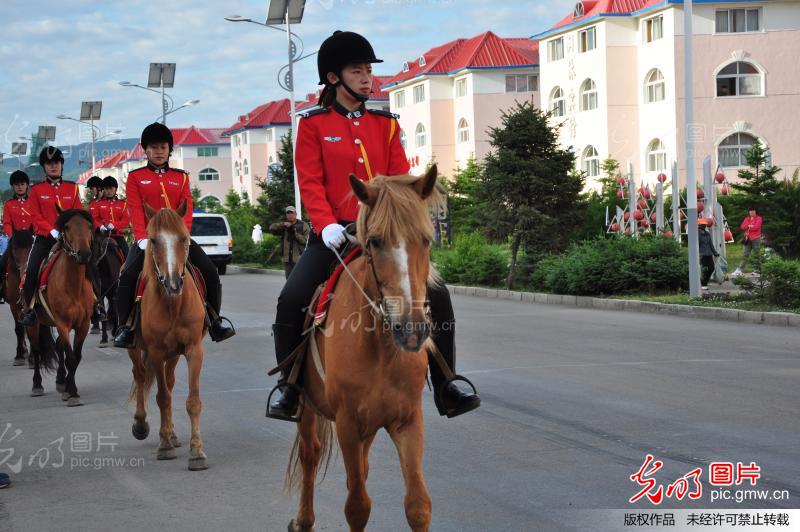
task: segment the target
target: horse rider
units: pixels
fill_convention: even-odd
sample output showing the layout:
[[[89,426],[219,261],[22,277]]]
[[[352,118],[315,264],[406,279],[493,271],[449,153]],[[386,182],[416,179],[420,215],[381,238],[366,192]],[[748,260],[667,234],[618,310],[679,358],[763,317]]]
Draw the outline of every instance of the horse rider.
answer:
[[[134,237],[138,244],[131,247],[120,275],[117,293],[117,309],[120,326],[114,341],[114,346],[123,348],[133,346],[135,338],[134,332],[127,324],[133,304],[137,281],[143,267],[144,251],[148,244],[147,224],[148,219],[144,208],[145,204],[157,211],[164,207],[177,209],[182,202],[188,202],[184,222],[189,231],[192,224],[192,199],[189,176],[184,170],[172,168],[168,164],[174,145],[172,132],[162,123],[154,123],[146,126],[142,133],[140,143],[147,156],[148,162],[146,166],[129,172],[126,184],[127,205],[130,211]],[[198,268],[205,282],[208,305],[211,309],[209,335],[213,341],[220,342],[235,335],[234,329],[225,325],[219,314],[221,306],[222,290],[217,269],[199,245],[191,239],[188,252],[190,262]]]
[[[27,307],[20,320],[23,325],[32,326],[36,320],[36,313],[33,307],[35,293],[38,286],[40,266],[60,237],[60,232],[54,227],[60,212],[72,209],[85,210],[81,201],[78,185],[74,182],[62,180],[64,160],[61,150],[52,146],[45,146],[39,154],[39,163],[45,173],[45,180],[30,187],[30,193],[28,202],[34,223],[35,240],[29,256],[23,287],[23,294]],[[94,311],[93,319],[102,320],[106,319],[105,312],[98,303]],[[99,295],[99,286],[93,281],[95,295]]]
[[[16,170],[10,176],[10,184],[14,192],[14,197],[6,201],[3,208],[2,223],[4,232],[11,238],[16,230],[30,230],[33,223],[33,219],[27,204],[28,199],[29,177],[26,173],[20,170]],[[12,247],[10,243],[0,258],[0,286],[2,286],[5,278],[7,261]],[[3,291],[0,289],[0,304],[4,303],[3,295]]]
[[[279,296],[273,332],[277,362],[282,362],[301,341],[305,312],[316,287],[327,279],[331,267],[338,262],[332,250],[345,244],[345,226],[355,221],[358,213],[358,201],[351,191],[348,175],[353,172],[360,180],[368,181],[375,175],[407,175],[410,168],[401,143],[397,116],[381,110],[366,109],[365,102],[369,99],[373,80],[371,63],[379,63],[369,42],[357,33],[337,31],[323,42],[318,53],[319,84],[324,86],[320,99],[320,108],[302,114],[298,129],[295,160],[300,188],[313,228],[307,247],[289,276]],[[454,317],[448,289],[442,284],[428,289],[434,341],[452,370],[455,364]],[[462,391],[453,382],[447,382],[440,368],[429,353],[429,366],[436,393],[436,405],[440,414],[453,417],[477,408],[480,404],[479,395]],[[267,415],[280,419],[289,419],[298,409],[299,393],[295,387],[282,387],[274,393]],[[288,372],[283,372],[278,383],[286,382]]]
[[[97,208],[103,197],[103,189],[102,185],[103,181],[99,176],[92,176],[87,181],[85,186],[91,194],[91,198],[87,201],[87,207],[94,221],[98,218],[98,213]]]
[[[125,257],[129,254],[129,246],[122,232],[130,226],[130,214],[126,200],[121,199],[117,197],[118,182],[113,176],[107,176],[102,182],[103,199],[99,201],[96,208],[98,212],[97,217],[93,215],[95,227],[102,237],[110,236],[117,244]]]

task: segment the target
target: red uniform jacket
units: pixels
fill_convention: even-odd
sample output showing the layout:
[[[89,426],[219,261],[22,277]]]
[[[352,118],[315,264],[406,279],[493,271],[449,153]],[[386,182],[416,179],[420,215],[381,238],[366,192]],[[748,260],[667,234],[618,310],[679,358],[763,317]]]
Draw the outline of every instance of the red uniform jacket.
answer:
[[[747,216],[739,227],[748,235],[749,239],[753,239],[761,237],[762,217],[757,215],[754,217]]]
[[[335,102],[331,107],[300,114],[295,162],[302,199],[316,232],[320,233],[325,226],[340,221],[355,221],[358,213],[358,200],[352,192],[348,178],[351,173],[366,182],[377,175],[399,175],[409,173],[409,165],[400,140],[400,131],[396,115],[384,111],[366,110],[363,105],[359,111],[349,112]]]
[[[103,200],[93,199],[88,202],[87,207],[94,221],[95,227],[99,227],[98,226],[97,222],[99,218],[99,213],[98,209],[99,205]]]
[[[97,204],[97,215],[94,219],[96,228],[105,225],[113,224],[114,228],[111,233],[114,236],[121,236],[123,230],[129,226],[131,217],[128,208],[126,199],[125,201],[116,197],[100,200]]]
[[[30,206],[27,197],[22,199],[15,197],[5,202],[4,207],[2,221],[4,231],[8,236],[12,236],[14,231],[21,230],[28,230],[32,228],[33,222],[33,217],[30,211]]]
[[[188,203],[184,220],[187,230],[191,231],[193,204],[188,173],[183,170],[166,167],[162,169],[158,169],[148,164],[147,166],[134,170],[128,174],[126,189],[127,204],[133,228],[134,236],[137,241],[147,237],[147,218],[144,211],[144,204],[147,203],[153,210],[157,211],[165,207],[177,209],[184,200]]]
[[[29,196],[30,212],[34,221],[34,231],[37,235],[46,236],[55,228],[54,226],[59,214],[57,210],[57,206],[63,211],[71,209],[83,209],[77,183],[61,180],[55,184],[47,179],[31,187]]]

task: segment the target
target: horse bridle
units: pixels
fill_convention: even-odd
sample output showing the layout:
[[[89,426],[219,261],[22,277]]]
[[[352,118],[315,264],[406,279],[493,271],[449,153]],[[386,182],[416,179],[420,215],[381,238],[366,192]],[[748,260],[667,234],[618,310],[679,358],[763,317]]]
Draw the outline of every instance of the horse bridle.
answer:
[[[79,251],[74,248],[66,238],[66,232],[62,230],[59,237],[62,247],[68,255],[78,262],[79,262]],[[90,247],[94,237],[90,233]]]
[[[147,239],[150,241],[149,245],[153,246],[151,253],[153,259],[153,263],[158,280],[162,286],[166,289],[166,277],[161,271],[158,265],[155,254],[155,250],[156,240],[152,239]],[[180,278],[184,280],[186,273],[186,262],[188,262],[188,254],[187,257],[187,261],[184,262],[183,269],[180,274]]]

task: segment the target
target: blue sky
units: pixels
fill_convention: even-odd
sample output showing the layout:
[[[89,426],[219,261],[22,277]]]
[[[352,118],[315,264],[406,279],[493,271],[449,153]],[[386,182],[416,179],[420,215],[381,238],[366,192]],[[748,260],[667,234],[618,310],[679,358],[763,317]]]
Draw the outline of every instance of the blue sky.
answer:
[[[228,127],[237,117],[263,102],[287,96],[276,83],[277,72],[287,61],[285,34],[251,24],[225,22],[224,15],[236,14],[264,21],[268,0],[104,0],[3,0],[3,33],[0,39],[0,119],[3,125],[0,152],[9,153],[11,142],[34,131],[38,125],[57,125],[56,144],[71,144],[87,140],[87,133],[79,124],[54,118],[62,113],[77,117],[82,100],[103,100],[103,115],[99,124],[102,133],[119,128],[123,137],[137,137],[143,127],[159,117],[160,96],[139,89],[120,87],[117,82],[125,80],[145,85],[149,62],[177,62],[176,85],[170,92],[176,103],[198,98],[201,103],[168,116],[169,126]],[[294,29],[303,40],[307,51],[313,51],[334,29],[350,30],[365,34],[385,63],[374,69],[377,74],[395,74],[404,60],[412,59],[431,47],[459,37],[468,37],[490,30],[504,37],[530,36],[546,29],[570,11],[575,0],[544,0],[513,2],[470,0],[307,0],[303,23]],[[315,56],[296,64],[295,83],[296,99],[318,88]]]

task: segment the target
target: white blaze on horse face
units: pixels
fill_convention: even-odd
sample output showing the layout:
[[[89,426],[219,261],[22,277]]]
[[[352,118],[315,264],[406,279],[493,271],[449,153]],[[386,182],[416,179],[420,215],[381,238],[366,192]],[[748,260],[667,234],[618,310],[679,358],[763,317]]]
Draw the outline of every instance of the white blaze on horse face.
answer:
[[[405,243],[402,239],[398,245],[398,246],[392,249],[392,255],[397,266],[400,280],[400,286],[403,293],[404,303],[404,307],[409,310],[412,308],[412,298],[409,271],[409,259]]]
[[[176,243],[178,240],[178,235],[171,233],[162,233],[161,237],[166,256],[167,264],[167,275],[174,276],[178,274],[177,270],[177,263],[175,251]]]

